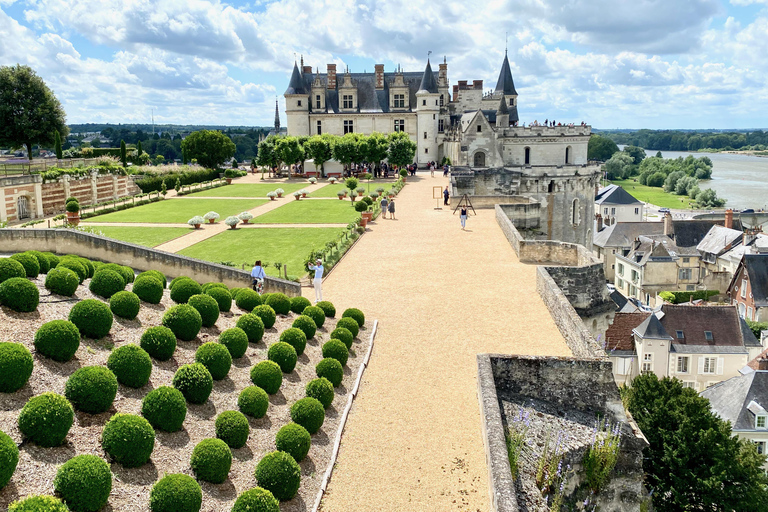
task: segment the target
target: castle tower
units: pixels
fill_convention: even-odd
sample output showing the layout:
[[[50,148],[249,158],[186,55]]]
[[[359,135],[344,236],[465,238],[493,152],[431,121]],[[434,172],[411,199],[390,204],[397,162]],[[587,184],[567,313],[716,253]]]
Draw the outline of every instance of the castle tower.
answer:
[[[503,136],[502,130],[503,130],[509,127],[510,119],[509,110],[507,105],[507,101],[503,98],[500,98],[498,107],[496,113],[496,129],[499,134]]]
[[[275,111],[274,130],[276,135],[279,135],[280,131],[280,120],[279,113],[278,100],[276,96],[275,105]]]
[[[309,130],[309,94],[305,85],[303,75],[295,62],[292,75],[287,89],[284,94],[286,106],[286,113],[288,121],[288,135],[310,135]]]
[[[438,131],[438,117],[440,110],[439,100],[440,96],[437,83],[429,61],[428,60],[419,89],[416,93],[417,130],[417,151],[416,160],[421,166],[431,161],[438,161],[438,145],[437,141]]]
[[[505,50],[505,55],[497,82],[494,94],[504,98],[509,110],[509,120],[515,124],[519,120],[517,108],[517,93],[514,84],[508,59],[507,53]]]

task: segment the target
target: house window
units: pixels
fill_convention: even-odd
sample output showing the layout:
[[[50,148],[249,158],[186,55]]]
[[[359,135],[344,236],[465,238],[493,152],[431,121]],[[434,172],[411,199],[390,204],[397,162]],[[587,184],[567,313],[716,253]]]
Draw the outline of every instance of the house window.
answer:
[[[638,215],[639,213],[639,208],[635,208],[634,211],[635,215]]]
[[[683,259],[683,263],[688,263],[690,262],[690,258],[688,257],[684,257]]]
[[[444,131],[444,120],[442,119],[441,118],[438,122],[438,132],[443,133]]]
[[[480,125],[477,126],[477,131],[478,133],[482,132],[482,126]]]
[[[301,100],[298,100],[297,102],[297,106],[300,107],[302,106],[302,104]]]
[[[604,215],[607,216],[608,214],[608,208],[604,208]]]
[[[760,454],[764,454],[765,452],[765,442],[763,441],[753,441],[756,447],[757,453]]]
[[[715,357],[703,357],[703,368],[702,373],[707,374],[713,374],[716,372],[717,358]]]
[[[754,320],[753,315],[753,310],[751,306],[747,308],[747,318],[751,320]]]
[[[653,371],[653,354],[648,354],[647,352],[644,356],[642,367],[642,373],[649,373]]]
[[[684,332],[681,330],[677,330],[676,333],[677,338],[680,339],[684,339]]]
[[[766,420],[768,417],[764,415],[758,415],[756,418],[756,428],[766,428]]]
[[[401,119],[397,119],[395,120],[394,121],[394,131],[397,132],[405,131],[405,121]]]
[[[395,94],[394,97],[394,107],[397,108],[405,108],[405,98],[404,94]]]
[[[621,278],[617,279],[617,286],[619,289],[623,289],[624,287],[624,282]]]
[[[713,335],[711,331],[704,331],[706,341],[713,341]]]
[[[742,280],[741,296],[742,298],[746,298],[747,285],[747,281],[746,280]]]
[[[682,383],[684,388],[690,388],[695,390],[697,386],[695,381],[683,381],[683,383]]]
[[[316,95],[316,108],[319,109],[321,108],[321,97],[320,95]]]
[[[688,373],[689,369],[689,357],[687,356],[677,357],[677,373]]]
[[[632,282],[637,283],[639,276],[638,272],[637,271],[633,269],[632,271],[631,269],[631,278]]]
[[[322,122],[323,121],[319,120],[317,122],[317,134],[320,135],[322,134]]]
[[[689,285],[691,284],[687,285],[686,286],[686,291],[694,291],[695,289],[695,285]]]
[[[678,269],[678,279],[681,280],[690,280],[692,276],[692,269],[688,268],[680,268],[682,269]]]
[[[616,208],[611,208],[611,216],[615,216],[616,212]]]
[[[344,120],[343,123],[343,133],[345,134],[354,132],[353,121],[354,120]]]
[[[352,109],[353,107],[353,96],[351,95],[343,95],[343,108],[346,109]]]

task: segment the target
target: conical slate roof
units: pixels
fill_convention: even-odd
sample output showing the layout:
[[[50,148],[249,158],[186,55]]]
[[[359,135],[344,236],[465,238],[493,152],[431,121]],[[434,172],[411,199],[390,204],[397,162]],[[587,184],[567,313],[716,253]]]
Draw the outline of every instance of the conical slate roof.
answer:
[[[656,314],[651,314],[646,320],[633,330],[639,337],[646,339],[659,339],[670,340],[672,339],[666,331],[657,317]]]
[[[303,77],[296,63],[295,62],[291,78],[287,89],[284,94],[286,95],[297,94],[306,94]]]
[[[500,100],[499,106],[497,110],[497,116],[500,115],[507,115],[509,114],[509,110],[507,104],[506,99],[502,96]]]
[[[495,90],[495,92],[503,92],[504,95],[517,95],[514,84],[507,55],[506,52]]]
[[[437,84],[432,71],[430,62],[429,63],[429,58],[422,78],[422,80],[418,92],[438,93]]]

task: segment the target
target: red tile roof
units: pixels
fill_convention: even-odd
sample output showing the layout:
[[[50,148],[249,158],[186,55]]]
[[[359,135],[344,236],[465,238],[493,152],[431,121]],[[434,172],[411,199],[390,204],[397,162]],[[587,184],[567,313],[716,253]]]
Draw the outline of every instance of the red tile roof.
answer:
[[[613,322],[606,332],[606,351],[621,350],[631,351],[635,349],[632,330],[642,323],[651,313],[646,312],[635,312],[631,313],[616,313]]]

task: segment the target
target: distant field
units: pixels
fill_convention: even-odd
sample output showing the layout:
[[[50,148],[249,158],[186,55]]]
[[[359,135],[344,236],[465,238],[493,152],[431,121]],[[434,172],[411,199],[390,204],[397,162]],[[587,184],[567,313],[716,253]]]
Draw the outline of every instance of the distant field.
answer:
[[[267,202],[267,200],[202,199],[189,199],[180,198],[176,199],[169,199],[121,211],[93,217],[92,222],[163,223],[185,223],[194,216],[198,215],[202,216],[209,211],[216,211],[220,216],[220,221],[231,215],[236,215],[246,210],[250,210]]]
[[[190,233],[192,228],[171,228],[149,227],[103,226],[94,228],[110,238],[148,247],[155,247],[169,241],[184,235]]]
[[[678,209],[687,209],[691,200],[688,196],[680,196],[665,192],[661,187],[650,187],[640,184],[632,179],[627,180],[615,180],[611,182],[622,187],[635,198],[641,201],[650,203],[657,206]]]

